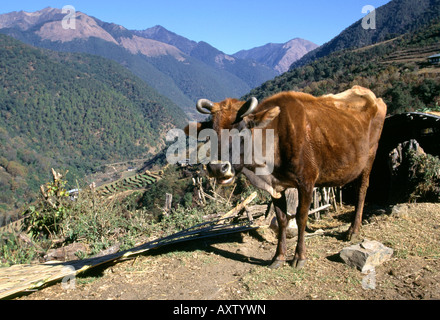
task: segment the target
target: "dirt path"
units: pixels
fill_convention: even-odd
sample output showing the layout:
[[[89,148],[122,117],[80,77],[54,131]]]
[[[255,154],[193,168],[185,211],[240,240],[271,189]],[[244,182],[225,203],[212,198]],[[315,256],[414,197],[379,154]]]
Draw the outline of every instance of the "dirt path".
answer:
[[[392,259],[377,268],[374,273],[367,275],[342,263],[337,256],[340,250],[350,244],[342,240],[342,232],[348,228],[347,219],[352,215],[344,214],[326,216],[320,221],[308,223],[312,231],[322,228],[326,235],[307,238],[306,243],[308,250],[308,261],[306,267],[298,272],[287,265],[279,270],[269,270],[267,266],[275,251],[276,240],[272,231],[268,229],[185,243],[157,250],[130,260],[91,271],[76,279],[75,288],[68,290],[57,284],[20,298],[24,300],[59,299],[78,299],[82,300],[99,299],[171,300],[176,299],[192,300],[291,299],[416,299],[440,299],[440,204],[414,204],[401,207],[400,212],[390,214],[388,208],[374,208],[367,212],[362,229],[362,237],[379,241],[395,250]],[[289,239],[289,253],[293,254],[295,239]]]

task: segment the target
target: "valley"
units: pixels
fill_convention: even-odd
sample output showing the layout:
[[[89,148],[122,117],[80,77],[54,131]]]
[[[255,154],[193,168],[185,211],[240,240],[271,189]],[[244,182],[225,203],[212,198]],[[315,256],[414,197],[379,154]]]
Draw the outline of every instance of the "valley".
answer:
[[[50,168],[68,170],[72,183],[77,179],[82,180],[88,175],[99,173],[106,163],[137,158],[153,158],[164,146],[164,134],[172,127],[183,127],[188,119],[201,119],[194,106],[200,96],[220,100],[226,97],[239,97],[254,87],[275,76],[277,71],[262,63],[227,55],[204,42],[191,41],[159,26],[140,31],[127,29],[122,26],[105,22],[81,12],[75,12],[75,29],[63,28],[64,15],[60,9],[48,7],[35,12],[13,12],[0,15],[1,67],[0,111],[2,116],[0,123],[1,146],[0,169],[1,182],[0,211],[3,221],[17,218],[24,205],[37,199],[39,186],[49,178]]]

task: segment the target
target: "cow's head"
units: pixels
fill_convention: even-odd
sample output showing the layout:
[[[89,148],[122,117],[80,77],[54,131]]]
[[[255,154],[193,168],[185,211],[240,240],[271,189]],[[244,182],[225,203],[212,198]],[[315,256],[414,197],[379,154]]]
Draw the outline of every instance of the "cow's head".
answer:
[[[197,135],[201,130],[209,128],[216,132],[218,139],[218,146],[217,144],[219,159],[222,152],[222,145],[228,138],[222,140],[222,135],[225,131],[222,129],[226,129],[230,132],[242,132],[247,129],[247,132],[253,133],[255,129],[261,129],[265,128],[280,114],[280,107],[265,108],[264,110],[259,110],[258,105],[258,100],[253,97],[246,102],[233,99],[227,99],[217,104],[206,99],[200,99],[196,105],[198,112],[211,115],[210,120],[203,122],[197,123]],[[243,156],[245,151],[242,144],[240,146],[240,158],[238,162],[237,159],[232,160],[232,145],[231,141],[233,138],[229,136],[229,161],[212,161],[207,164],[208,175],[216,179],[218,184],[224,185],[228,185],[234,182],[236,175],[240,173],[245,163]],[[189,130],[189,126],[187,126],[184,131],[188,136]]]

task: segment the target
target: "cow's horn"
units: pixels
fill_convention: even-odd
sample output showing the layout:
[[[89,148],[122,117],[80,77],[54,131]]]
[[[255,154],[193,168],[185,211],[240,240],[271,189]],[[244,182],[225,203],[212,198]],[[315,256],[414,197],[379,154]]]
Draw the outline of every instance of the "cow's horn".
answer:
[[[245,104],[245,105],[249,105],[246,112],[242,115],[241,114],[241,118],[242,118],[250,114],[254,111],[258,104],[258,100],[254,97],[252,97],[252,98],[248,100]]]
[[[211,111],[213,107],[213,102],[207,99],[199,99],[197,102],[196,106],[198,111],[203,114],[211,114]]]

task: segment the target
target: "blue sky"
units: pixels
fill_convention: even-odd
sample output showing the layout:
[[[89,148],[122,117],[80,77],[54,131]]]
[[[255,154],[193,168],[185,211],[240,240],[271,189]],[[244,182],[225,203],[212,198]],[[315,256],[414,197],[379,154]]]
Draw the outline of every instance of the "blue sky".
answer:
[[[248,49],[271,42],[276,43],[283,43],[297,37],[307,39],[320,45],[330,40],[351,24],[363,17],[362,8],[367,5],[378,7],[389,2],[390,0],[241,0],[142,0],[106,1],[78,0],[16,0],[10,1],[2,0],[0,7],[0,13],[5,13],[22,10],[30,12],[39,10],[49,6],[59,8],[68,5],[73,5],[77,11],[81,11],[104,21],[119,24],[129,29],[143,30],[156,25],[161,25],[171,31],[195,41],[205,41],[226,53],[231,54],[242,49]]]

